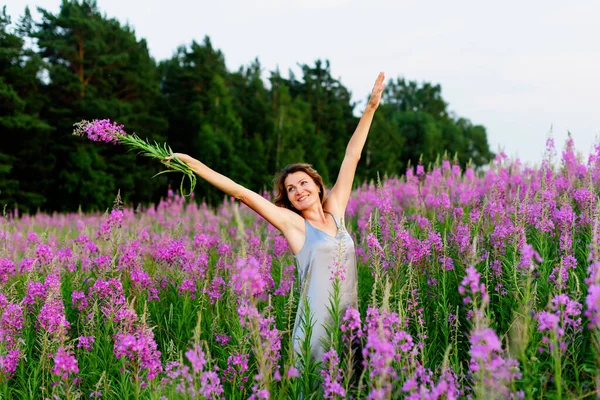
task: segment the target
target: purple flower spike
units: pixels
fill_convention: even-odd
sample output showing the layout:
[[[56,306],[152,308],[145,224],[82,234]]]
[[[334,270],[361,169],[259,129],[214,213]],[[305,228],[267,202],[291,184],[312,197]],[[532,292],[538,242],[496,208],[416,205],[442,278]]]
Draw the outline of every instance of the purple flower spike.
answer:
[[[92,122],[84,121],[74,124],[75,128],[73,134],[79,136],[87,136],[91,141],[110,143],[117,143],[120,136],[125,136],[126,134],[123,129],[123,125],[120,125],[107,119],[101,120],[93,120]]]
[[[62,347],[60,347],[54,357],[54,368],[52,369],[52,373],[59,376],[63,379],[67,379],[69,375],[74,374],[78,374],[79,372],[78,364],[76,358]]]

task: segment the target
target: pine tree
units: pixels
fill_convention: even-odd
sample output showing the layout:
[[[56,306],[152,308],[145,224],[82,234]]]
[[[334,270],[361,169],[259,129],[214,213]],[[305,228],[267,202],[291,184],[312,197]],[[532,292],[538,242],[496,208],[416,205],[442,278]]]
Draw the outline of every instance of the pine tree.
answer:
[[[42,65],[40,60],[33,51],[25,47],[24,33],[31,14],[27,9],[20,25],[14,28],[4,6],[0,18],[0,131],[2,135],[0,142],[0,206],[12,208],[17,207],[24,212],[33,212],[37,209],[45,206],[47,200],[44,194],[53,167],[53,157],[45,151],[49,147],[51,127],[39,118],[39,113],[44,100],[39,94],[40,81],[37,77]]]
[[[55,129],[53,152],[56,156],[57,190],[52,193],[49,204],[52,209],[73,210],[80,205],[85,209],[107,209],[119,189],[125,202],[147,202],[155,199],[159,182],[149,180],[148,171],[151,167],[157,172],[160,167],[131,153],[125,154],[122,148],[94,144],[75,140],[71,135],[73,123],[83,119],[87,120],[108,118],[125,125],[127,131],[155,140],[164,140],[166,122],[158,111],[160,95],[158,74],[154,60],[150,57],[145,40],[137,40],[133,29],[103,15],[93,0],[73,1],[63,0],[60,10],[56,15],[40,8],[42,18],[34,34],[42,57],[47,61],[49,81],[45,91],[52,100],[43,115]]]

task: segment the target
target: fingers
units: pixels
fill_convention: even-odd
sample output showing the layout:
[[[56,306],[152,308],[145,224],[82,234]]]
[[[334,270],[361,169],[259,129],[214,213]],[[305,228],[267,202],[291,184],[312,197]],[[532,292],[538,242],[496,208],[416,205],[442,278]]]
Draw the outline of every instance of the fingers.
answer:
[[[173,153],[173,154],[167,157],[165,157],[166,162],[167,161],[170,161],[175,158],[179,158],[178,156],[182,155],[179,153]]]
[[[380,72],[377,78],[373,88],[373,93],[381,93],[383,90],[385,86],[384,82],[385,76],[386,75],[382,72]]]

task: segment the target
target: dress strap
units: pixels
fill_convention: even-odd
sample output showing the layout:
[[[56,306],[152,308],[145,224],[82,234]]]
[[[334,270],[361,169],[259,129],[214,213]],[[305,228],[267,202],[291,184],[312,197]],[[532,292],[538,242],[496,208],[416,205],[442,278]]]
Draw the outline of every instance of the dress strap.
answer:
[[[326,213],[330,214],[334,220],[334,221],[336,224],[337,229],[339,230],[340,228],[340,223],[338,219],[335,215],[328,211],[323,211]]]

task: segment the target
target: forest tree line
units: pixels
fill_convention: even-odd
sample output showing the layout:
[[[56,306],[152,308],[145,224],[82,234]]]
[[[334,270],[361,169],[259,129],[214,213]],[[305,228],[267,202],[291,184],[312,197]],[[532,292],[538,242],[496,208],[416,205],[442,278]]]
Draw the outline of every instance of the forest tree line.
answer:
[[[47,211],[102,210],[110,207],[119,189],[123,201],[130,204],[151,203],[165,195],[168,185],[178,189],[180,177],[169,174],[149,179],[164,167],[155,161],[138,157],[119,146],[95,143],[72,136],[73,124],[78,121],[108,118],[124,125],[126,131],[159,143],[167,142],[175,152],[186,152],[252,190],[271,189],[275,173],[291,162],[307,162],[313,164],[329,186],[334,182],[348,141],[358,122],[350,91],[332,75],[329,61],[322,60],[300,65],[301,74],[268,71],[268,83],[258,58],[235,71],[227,71],[223,52],[213,47],[209,38],[178,47],[170,59],[157,61],[151,57],[145,40],[137,38],[133,28],[103,14],[94,1],[63,1],[57,14],[39,8],[40,17],[34,20],[28,8],[17,21],[12,21],[4,8],[0,18],[0,206],[10,209],[17,207],[23,212]],[[444,154],[461,164],[485,165],[493,156],[489,148],[485,128],[450,113],[439,85],[409,81],[399,76],[388,81],[380,108],[377,112],[356,175],[357,183],[383,175],[402,175],[408,166],[418,162],[431,163]],[[200,179],[194,195],[214,205],[223,195]]]

